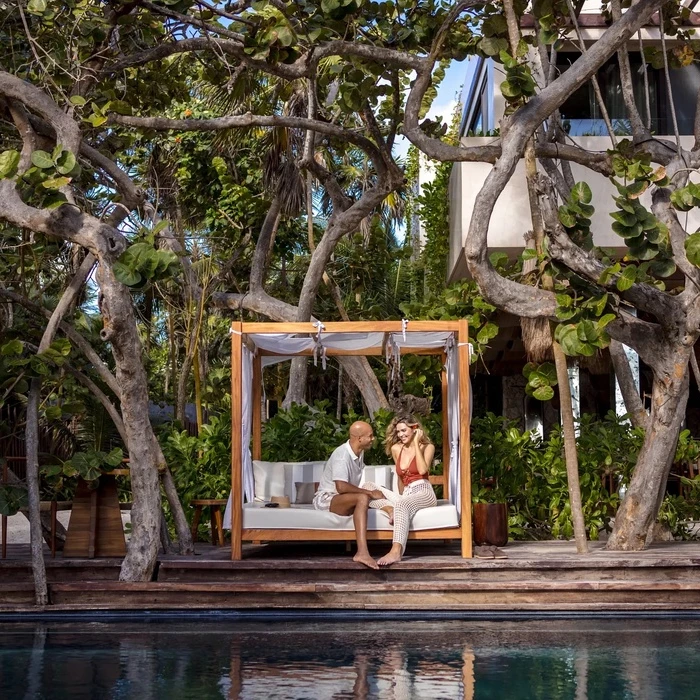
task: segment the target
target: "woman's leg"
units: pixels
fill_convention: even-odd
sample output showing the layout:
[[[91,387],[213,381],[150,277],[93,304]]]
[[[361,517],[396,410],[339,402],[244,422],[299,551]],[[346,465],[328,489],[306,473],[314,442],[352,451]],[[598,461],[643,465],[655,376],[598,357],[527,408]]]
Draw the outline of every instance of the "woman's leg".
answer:
[[[437,500],[431,484],[422,484],[412,488],[410,492],[400,497],[394,505],[394,531],[392,547],[388,554],[378,560],[378,565],[387,566],[400,561],[405,550],[411,520],[418,510],[436,505]]]
[[[400,497],[390,490],[370,482],[364,482],[361,487],[368,490],[380,490],[384,495],[384,499],[375,499],[371,501],[369,507],[371,508],[384,510],[390,516],[390,524],[393,524],[393,503]]]

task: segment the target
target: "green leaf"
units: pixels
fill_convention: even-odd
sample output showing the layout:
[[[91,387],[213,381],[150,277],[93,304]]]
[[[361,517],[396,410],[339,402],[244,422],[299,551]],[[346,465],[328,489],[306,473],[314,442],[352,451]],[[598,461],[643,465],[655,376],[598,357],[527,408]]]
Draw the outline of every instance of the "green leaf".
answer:
[[[629,199],[634,199],[640,196],[645,192],[649,185],[648,181],[642,180],[633,183],[627,187],[627,191]]]
[[[524,366],[524,367],[522,372],[525,377],[529,379],[529,378],[532,373],[533,372],[537,370],[538,365],[534,363],[530,362]]]
[[[17,172],[17,167],[20,160],[20,153],[15,150],[7,150],[0,153],[0,179],[11,178],[15,176]]]
[[[592,193],[589,185],[585,182],[577,182],[571,190],[571,197],[573,201],[589,204],[592,198]]]
[[[599,339],[599,332],[596,324],[591,321],[586,319],[577,324],[577,333],[579,338],[582,342],[593,343]]]
[[[508,41],[502,38],[484,37],[478,42],[478,48],[485,54],[489,56],[497,56],[501,50],[508,50]]]
[[[537,258],[537,250],[530,248],[526,248],[521,255],[522,260],[525,261]]]
[[[113,271],[117,279],[123,284],[127,286],[136,286],[142,283],[142,278],[140,274],[123,263],[118,261],[113,264]]]
[[[107,122],[107,117],[100,114],[92,114],[84,120],[91,123],[93,127],[98,127]]]
[[[28,508],[28,497],[26,488],[10,484],[6,485],[0,485],[0,515],[11,517],[21,510]]]
[[[123,452],[121,448],[115,448],[104,456],[104,460],[105,464],[114,468],[118,467],[122,463],[123,459]]]
[[[498,267],[507,263],[508,261],[508,257],[506,253],[500,252],[494,252],[489,255],[489,259],[493,267]]]
[[[700,267],[700,232],[696,232],[687,237],[684,244],[687,257],[691,264]]]
[[[676,265],[671,259],[666,259],[662,260],[658,260],[653,262],[650,269],[655,276],[665,278],[671,276],[676,270]]]
[[[56,167],[58,172],[63,175],[67,175],[73,171],[77,163],[76,159],[73,153],[69,151],[63,151],[56,162]]]
[[[71,178],[63,176],[64,177],[60,177],[50,178],[42,182],[42,186],[47,189],[59,189],[64,186],[71,182]]]
[[[340,0],[321,0],[321,9],[324,14],[331,14],[335,10],[337,10],[340,6]]]
[[[50,154],[45,151],[41,150],[37,150],[32,153],[31,158],[32,164],[38,168],[43,169],[54,168],[54,162]]]
[[[634,226],[637,222],[637,217],[632,213],[624,211],[615,211],[610,213],[611,217],[625,227],[629,227]]]
[[[695,201],[692,194],[688,188],[682,188],[672,193],[670,198],[671,202],[675,208],[681,211],[688,211],[695,206]]]
[[[112,100],[104,106],[102,110],[103,114],[105,114],[109,112],[113,112],[121,115],[130,116],[132,113],[132,108],[130,104],[122,100]]]
[[[558,326],[555,332],[555,339],[559,342],[562,349],[566,355],[573,356],[580,354],[582,345],[578,337],[576,326],[572,324]]]
[[[536,389],[532,394],[534,398],[540,401],[548,401],[552,399],[554,395],[554,389],[550,386],[541,386]]]
[[[617,279],[616,286],[619,291],[623,292],[631,288],[636,281],[637,269],[635,265],[627,265],[623,271],[621,276]]]
[[[23,351],[24,347],[23,343],[19,339],[14,339],[0,346],[0,355],[4,356],[17,355],[21,355]]]
[[[497,325],[489,322],[484,325],[481,329],[477,335],[477,341],[481,344],[485,344],[491,339],[498,335],[499,329]]]
[[[521,96],[523,92],[521,88],[518,84],[511,80],[507,79],[500,84],[500,90],[502,95],[507,99],[512,100],[517,98]]]
[[[559,219],[562,224],[567,228],[572,228],[576,226],[576,218],[575,214],[570,211],[566,206],[559,206]]]
[[[86,99],[79,95],[74,95],[69,98],[70,103],[76,106],[82,106],[86,104]]]
[[[30,13],[35,14],[43,14],[47,7],[47,0],[29,0],[27,5],[27,9]]]

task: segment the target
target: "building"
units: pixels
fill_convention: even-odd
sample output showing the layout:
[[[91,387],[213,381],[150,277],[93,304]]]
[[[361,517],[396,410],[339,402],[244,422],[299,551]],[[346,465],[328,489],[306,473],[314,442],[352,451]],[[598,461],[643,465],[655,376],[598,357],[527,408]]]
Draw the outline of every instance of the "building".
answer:
[[[522,420],[524,426],[533,427],[559,421],[555,410],[525,396],[521,371],[525,361],[518,320],[504,316],[501,320],[502,333],[494,340],[488,362],[491,375],[475,377],[475,397],[482,408]],[[637,103],[643,116],[648,112],[652,133],[674,140],[671,104],[674,108],[682,144],[690,148],[694,142],[693,129],[697,96],[700,91],[700,66],[696,63],[670,70],[671,91],[667,89],[664,70],[647,65],[646,74],[649,98],[647,106],[640,40],[636,38],[628,46]],[[469,64],[462,99],[464,107],[460,129],[460,140],[465,146],[486,144],[495,141],[506,104],[499,87],[505,78],[503,66],[490,58],[474,57]],[[450,283],[469,276],[464,253],[464,247],[475,199],[492,166],[488,163],[464,163],[454,164],[450,185],[450,247],[447,277]],[[524,166],[522,160],[498,201],[489,228],[489,250],[505,252],[512,260],[524,249],[524,236],[531,226]],[[593,93],[592,83],[587,83],[561,106],[562,123],[572,142],[592,151],[605,151],[611,147],[611,141]],[[572,371],[573,394],[580,397],[579,411],[603,414],[615,406],[615,385],[607,353],[580,363],[580,372]],[[616,209],[612,196],[618,194],[609,179],[572,163],[573,179],[586,181],[591,187],[596,208],[592,223],[595,244],[622,255],[621,238],[612,230],[610,212]],[[597,77],[616,134],[621,138],[630,131],[621,91],[617,60],[615,56],[601,68]],[[582,36],[587,45],[594,43],[607,28],[598,2],[586,2],[579,20]],[[563,46],[557,56],[557,69],[564,72],[581,54],[572,40]],[[658,27],[648,26],[640,32],[642,47],[660,47],[660,37]],[[688,412],[699,415],[694,421],[700,433],[700,398],[693,384]],[[691,231],[700,229],[700,214],[695,209],[686,215],[685,229]],[[640,368],[640,391],[650,393],[651,380],[648,372]],[[692,12],[688,25],[700,25],[700,16]],[[640,200],[649,208],[651,197],[646,192]],[[524,17],[523,28],[527,31],[529,17]],[[683,1],[692,8],[696,2]]]

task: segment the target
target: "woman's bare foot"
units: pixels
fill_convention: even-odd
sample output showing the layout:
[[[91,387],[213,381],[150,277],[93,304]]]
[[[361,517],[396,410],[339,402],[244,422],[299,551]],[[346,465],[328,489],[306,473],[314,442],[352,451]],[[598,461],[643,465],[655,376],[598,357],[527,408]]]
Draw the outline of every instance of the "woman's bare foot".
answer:
[[[379,568],[377,562],[368,554],[362,554],[358,553],[353,557],[353,561],[360,563],[370,568],[375,570]]]
[[[389,515],[389,524],[392,525],[394,524],[394,508],[391,506],[386,506],[381,509],[382,510]]]
[[[384,556],[380,558],[377,562],[379,566],[389,566],[393,564],[401,561],[402,557],[401,545],[394,545],[388,553]]]

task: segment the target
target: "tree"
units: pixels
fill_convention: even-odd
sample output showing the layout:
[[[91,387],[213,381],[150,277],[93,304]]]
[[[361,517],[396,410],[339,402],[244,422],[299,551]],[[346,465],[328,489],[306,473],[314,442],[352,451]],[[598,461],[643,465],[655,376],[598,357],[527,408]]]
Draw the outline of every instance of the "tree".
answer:
[[[28,115],[12,116],[22,149],[4,151],[0,163],[0,219],[27,230],[59,238],[96,256],[105,325],[103,335],[112,345],[122,398],[122,412],[138,474],[135,484],[136,538],[143,543],[136,576],[144,575],[152,558],[158,496],[153,441],[143,427],[148,398],[132,301],[117,264],[121,255],[133,273],[138,257],[119,227],[127,219],[153,222],[169,216],[132,177],[136,134],[265,130],[291,134],[298,145],[287,152],[295,170],[314,180],[330,204],[329,215],[308,262],[296,304],[269,294],[266,263],[274,253],[277,216],[273,197],[258,231],[247,284],[211,294],[219,308],[261,314],[274,320],[312,321],[322,279],[340,242],[361,229],[404,184],[404,172],[392,153],[399,132],[425,154],[442,162],[479,161],[495,164],[476,200],[465,252],[471,271],[489,302],[517,315],[559,320],[555,339],[568,354],[606,345],[608,336],[634,347],[655,372],[654,405],[644,450],[617,521],[613,546],[640,548],[655,515],[687,394],[687,362],[698,331],[693,242],[684,249],[684,235],[673,209],[695,206],[696,191],[686,184],[687,168],[697,167],[697,153],[653,139],[636,112],[627,70],[621,72],[634,140],[607,153],[590,153],[566,142],[556,119],[557,108],[617,51],[625,67],[625,43],[662,7],[665,32],[675,34],[683,13],[659,0],[641,0],[622,14],[618,0],[611,2],[612,25],[563,75],[550,69],[559,33],[569,32],[576,8],[566,0],[534,2],[536,32],[509,43],[509,23],[501,5],[472,0],[377,3],[363,0],[196,2],[185,0],[61,3],[32,0],[1,12],[9,51],[0,60],[0,91],[9,114],[15,104]],[[502,62],[507,78],[501,89],[512,105],[497,143],[469,148],[443,140],[444,124],[424,119],[445,64],[478,52]],[[538,167],[531,177],[542,218],[543,244],[533,287],[501,276],[487,255],[487,231],[493,208],[529,143]],[[571,181],[568,161],[620,179],[620,226],[638,263],[607,261],[585,245],[590,208],[589,188]],[[253,85],[269,86],[267,105],[249,100],[212,102],[207,114],[187,107],[209,89],[247,95]],[[370,411],[384,399],[369,368],[348,357],[343,366],[363,390]],[[673,296],[650,284],[676,265],[692,283]],[[176,232],[157,241],[180,260],[186,277],[189,257]],[[365,160],[360,189],[343,168],[351,151]],[[643,188],[654,188],[654,212],[642,211],[636,197]],[[145,268],[168,269],[166,250],[152,250]],[[73,171],[78,159],[91,170],[92,188]],[[302,116],[283,107],[295,95],[304,95]],[[547,84],[535,85],[533,65],[544,66]],[[645,313],[643,320],[626,313],[622,301]],[[523,15],[527,3],[514,2],[512,15]],[[553,277],[553,291],[539,284],[545,276]],[[97,202],[107,206],[107,216],[99,218]],[[68,24],[76,28],[67,40],[62,28]],[[586,289],[572,291],[582,278]],[[648,163],[665,166],[665,174]]]

